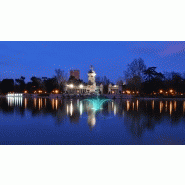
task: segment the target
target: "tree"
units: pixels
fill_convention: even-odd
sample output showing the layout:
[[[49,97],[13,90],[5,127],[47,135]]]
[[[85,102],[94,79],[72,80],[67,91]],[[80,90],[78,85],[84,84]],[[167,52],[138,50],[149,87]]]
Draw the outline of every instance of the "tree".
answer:
[[[149,67],[148,69],[144,71],[144,75],[146,76],[146,80],[151,81],[151,79],[155,77],[157,72],[156,71],[156,67]]]
[[[21,78],[17,79],[15,79],[17,90],[17,91],[22,92],[26,89],[25,88],[26,85],[24,79],[25,81],[25,77],[21,76]]]
[[[58,86],[59,89],[62,90],[63,90],[64,86],[66,85],[67,79],[67,75],[64,70],[59,69],[55,69],[56,76],[55,76],[57,80]]]
[[[156,72],[156,68],[158,67],[148,67],[148,69],[144,71],[144,75],[145,75],[147,81],[148,79],[149,83],[153,78],[157,78],[161,80],[165,79],[164,78],[164,76],[161,72],[157,73],[159,72]]]
[[[42,87],[42,80],[41,79],[34,76],[34,77],[31,78],[33,88],[34,87],[37,91],[37,89]]]
[[[128,89],[136,91],[140,90],[141,86],[142,81],[141,83],[141,77],[139,76],[135,76],[132,78],[128,79],[127,84],[127,88],[130,88]]]
[[[79,78],[79,80],[74,77],[75,76],[70,76],[68,82],[68,84],[72,84],[78,86],[76,85],[84,84],[83,80],[80,80]]]
[[[14,80],[12,79],[3,79],[3,81],[1,83],[1,87],[2,93],[6,93],[14,91]]]
[[[143,59],[139,58],[140,59],[134,59],[129,65],[128,63],[127,70],[124,71],[124,74],[127,86],[129,88],[132,90],[140,90],[142,81],[144,80],[144,71],[146,70],[146,66]]]
[[[46,91],[49,93],[52,93],[50,92],[54,90],[52,89],[56,89],[58,87],[58,83],[56,78],[48,78],[45,82]]]
[[[142,80],[143,76],[143,72],[146,70],[146,66],[143,59],[141,58],[137,59],[134,59],[131,63],[127,65],[127,69],[128,70],[124,71],[125,77],[126,80],[132,78],[136,76],[140,77]]]

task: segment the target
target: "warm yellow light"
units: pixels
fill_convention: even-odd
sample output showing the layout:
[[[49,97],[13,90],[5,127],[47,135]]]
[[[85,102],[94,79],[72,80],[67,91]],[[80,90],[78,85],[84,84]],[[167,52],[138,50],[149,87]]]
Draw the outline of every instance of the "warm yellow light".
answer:
[[[123,95],[125,92],[126,91],[123,91]]]
[[[129,94],[132,92],[128,90],[126,92]]]
[[[71,89],[72,88],[75,86],[72,84],[69,85]]]
[[[83,88],[83,85],[81,83],[80,88]]]
[[[172,89],[168,90],[171,92],[169,93],[173,93],[173,90]]]
[[[163,90],[160,90],[160,93],[163,93]]]
[[[55,93],[58,93],[60,91],[56,90],[55,89]]]

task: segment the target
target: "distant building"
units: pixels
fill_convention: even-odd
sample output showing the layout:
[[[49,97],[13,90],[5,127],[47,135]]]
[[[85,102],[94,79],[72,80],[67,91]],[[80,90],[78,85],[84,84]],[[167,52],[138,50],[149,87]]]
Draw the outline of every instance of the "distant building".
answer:
[[[103,84],[100,84],[98,85],[97,86],[95,78],[96,76],[95,70],[94,72],[92,65],[91,68],[88,72],[88,83],[82,83],[75,85],[74,83],[68,82],[65,87],[65,92],[69,94],[92,94],[96,93],[103,94]],[[108,93],[111,94],[118,94],[119,92],[119,85],[115,85],[109,84],[108,87]],[[70,71],[71,73],[69,74],[75,74]],[[79,70],[74,70],[77,71]],[[73,76],[75,75],[70,75]]]
[[[71,83],[66,85],[65,90],[66,93],[73,94],[80,94],[93,93],[97,92],[101,94],[103,93],[103,86],[102,84],[99,86],[96,85],[95,78],[96,74],[92,67],[91,68],[88,73],[88,82],[87,84],[83,83],[78,85],[71,84]],[[72,76],[74,76],[73,74]]]
[[[70,76],[74,76],[78,81],[80,78],[80,70],[70,70]]]

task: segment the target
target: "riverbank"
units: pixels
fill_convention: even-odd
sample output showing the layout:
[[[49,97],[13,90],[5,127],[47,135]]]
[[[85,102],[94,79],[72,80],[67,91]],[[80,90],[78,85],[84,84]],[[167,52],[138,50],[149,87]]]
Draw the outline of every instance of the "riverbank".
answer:
[[[168,101],[172,100],[185,101],[185,97],[155,97],[151,97],[147,96],[145,97],[129,95],[117,94],[114,95],[110,94],[105,94],[100,96],[105,98],[112,99],[130,99],[147,100],[164,100],[162,101],[166,100]],[[84,95],[80,96],[72,95],[53,94],[44,95],[36,94],[24,94],[23,97],[28,98],[43,98],[66,99],[80,99],[96,97],[97,96]],[[0,98],[6,98],[6,95],[0,95]]]

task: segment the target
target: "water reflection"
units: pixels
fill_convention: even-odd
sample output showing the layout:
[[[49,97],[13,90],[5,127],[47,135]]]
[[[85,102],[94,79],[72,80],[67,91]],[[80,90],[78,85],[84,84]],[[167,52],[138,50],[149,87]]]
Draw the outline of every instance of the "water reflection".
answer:
[[[23,98],[24,97],[7,97],[8,102],[8,106],[22,106]]]
[[[101,124],[101,119],[108,119],[112,117],[120,118],[123,120],[122,124],[126,126],[127,129],[134,137],[141,138],[144,133],[148,130],[153,130],[156,126],[161,124],[164,119],[166,120],[166,124],[172,125],[177,125],[184,120],[185,105],[185,101],[161,101],[151,100],[147,101],[134,99],[132,100],[96,100],[86,101],[78,99],[58,99],[40,98],[36,98],[10,97],[2,98],[0,102],[0,111],[7,114],[12,114],[15,112],[23,117],[25,114],[25,110],[31,112],[33,117],[41,115],[45,116],[50,115],[55,119],[55,123],[59,126],[66,123],[66,119],[69,118],[70,123],[77,124],[81,121],[79,120],[87,116],[86,124],[87,123],[91,129],[95,128],[97,124]]]

